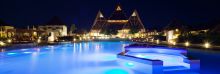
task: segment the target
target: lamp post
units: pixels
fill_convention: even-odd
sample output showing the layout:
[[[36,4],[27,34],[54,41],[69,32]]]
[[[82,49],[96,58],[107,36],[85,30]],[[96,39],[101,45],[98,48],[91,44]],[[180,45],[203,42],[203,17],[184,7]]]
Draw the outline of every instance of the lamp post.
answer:
[[[210,48],[211,46],[209,42],[205,42],[204,45],[205,48]]]
[[[186,47],[190,46],[190,42],[188,41],[186,41],[185,44]]]
[[[159,44],[160,42],[159,38],[158,40],[157,38],[156,43]]]

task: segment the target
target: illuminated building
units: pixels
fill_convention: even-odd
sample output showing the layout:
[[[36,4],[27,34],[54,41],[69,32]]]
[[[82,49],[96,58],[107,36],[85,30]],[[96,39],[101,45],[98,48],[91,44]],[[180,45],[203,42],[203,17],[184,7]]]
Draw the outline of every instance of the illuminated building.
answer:
[[[183,32],[184,34],[186,30],[186,26],[180,21],[176,19],[172,20],[165,28],[164,33],[165,31],[166,38],[168,43],[171,44],[175,45],[178,40],[179,36],[183,34]]]
[[[10,30],[14,29],[14,27],[6,23],[2,20],[0,20],[0,38],[10,38],[15,34],[12,32],[8,32],[8,30]]]
[[[161,33],[156,30],[149,30],[147,33],[148,36],[152,36],[159,35]]]
[[[14,42],[32,42],[38,39],[38,37],[39,37],[45,32],[43,31],[36,30],[33,26],[33,29],[30,29],[29,27],[26,29],[16,29],[12,26],[6,23],[1,20],[0,21],[0,38],[9,43]]]
[[[117,37],[126,38],[127,38],[132,35],[130,34],[129,33],[130,30],[128,29],[121,29],[123,30],[118,30],[118,32]]]
[[[117,4],[115,9],[113,13],[109,16],[111,17],[105,18],[101,11],[99,11],[94,22],[92,27],[90,31],[90,36],[96,36],[96,37],[104,34],[105,35],[111,35],[112,37],[127,38],[133,36],[131,37],[137,36],[139,36],[137,37],[144,35],[141,33],[145,33],[145,28],[139,16],[137,11],[135,9],[134,11],[131,15],[130,18],[129,16],[128,18],[122,9],[120,4]],[[135,35],[134,35],[135,33],[139,33]]]
[[[206,33],[210,30],[206,29],[202,29],[204,30],[193,30],[189,32],[190,34],[195,35],[199,35],[201,33]]]
[[[50,20],[47,24],[38,26],[38,29],[42,31],[46,31],[48,35],[50,35],[48,40],[51,41],[53,41],[59,37],[63,36],[67,36],[67,26],[57,17],[53,17],[52,20]]]
[[[14,33],[13,38],[12,39],[17,41],[15,42],[25,42],[23,41],[27,42],[32,41],[30,42],[35,41],[41,36],[43,36],[44,33],[45,35],[45,31],[43,31],[32,29],[11,29],[6,32]]]

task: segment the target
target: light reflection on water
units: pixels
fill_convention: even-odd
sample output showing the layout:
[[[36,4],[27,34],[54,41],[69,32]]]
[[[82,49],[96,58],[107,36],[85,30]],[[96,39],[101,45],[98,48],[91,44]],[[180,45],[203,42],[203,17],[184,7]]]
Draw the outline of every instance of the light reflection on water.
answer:
[[[130,55],[135,55],[137,57],[149,59],[155,60],[159,60],[163,61],[163,66],[183,66],[189,68],[189,64],[184,62],[184,58],[182,56],[172,55],[163,54],[155,53],[140,53],[138,54],[132,54]]]
[[[24,49],[20,50],[16,50],[10,51],[3,53],[0,53],[1,55],[5,55],[0,59],[0,74],[90,74],[131,74],[135,73],[130,69],[125,67],[120,66],[117,61],[116,54],[122,51],[122,48],[127,44],[129,44],[129,42],[83,42],[81,43],[77,43],[60,45],[56,46],[50,46],[35,48]],[[12,55],[10,55],[4,54],[8,53]],[[16,53],[17,54],[12,54],[12,53]]]

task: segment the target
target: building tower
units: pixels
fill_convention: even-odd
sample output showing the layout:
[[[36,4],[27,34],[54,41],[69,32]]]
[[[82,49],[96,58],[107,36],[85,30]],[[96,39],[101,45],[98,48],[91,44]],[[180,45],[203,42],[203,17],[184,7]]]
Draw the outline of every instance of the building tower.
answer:
[[[144,33],[145,31],[145,29],[143,24],[136,10],[132,13],[132,15],[128,18],[122,9],[121,5],[119,4],[117,4],[113,12],[110,16],[110,17],[106,19],[107,18],[104,18],[103,14],[99,11],[94,22],[90,32],[90,35],[94,36],[107,35],[111,35],[117,37],[124,38],[128,37],[128,33],[130,36],[130,32],[132,32],[132,34],[136,33],[141,33],[139,32]]]
[[[128,23],[128,19],[126,15],[122,9],[121,5],[119,4],[117,4],[114,11],[113,12],[108,19],[106,25],[105,31],[107,34],[116,35],[120,29],[121,30],[122,30],[124,25]]]
[[[135,31],[138,32],[145,32],[145,28],[141,20],[137,11],[136,9],[132,14],[128,20],[129,20],[127,24],[125,25],[124,25],[123,29],[129,29],[133,32],[135,33]]]
[[[103,29],[105,24],[106,24],[106,20],[102,13],[100,12],[102,11],[99,11],[94,22],[90,32],[91,37],[92,36],[99,36],[99,34],[102,30]]]

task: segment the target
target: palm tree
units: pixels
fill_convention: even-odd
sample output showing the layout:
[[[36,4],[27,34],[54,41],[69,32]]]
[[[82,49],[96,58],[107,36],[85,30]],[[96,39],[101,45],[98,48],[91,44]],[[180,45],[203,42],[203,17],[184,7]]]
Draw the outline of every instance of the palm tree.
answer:
[[[76,24],[72,24],[70,28],[70,31],[69,33],[71,36],[72,32],[73,34],[76,29],[77,29],[75,25]]]

